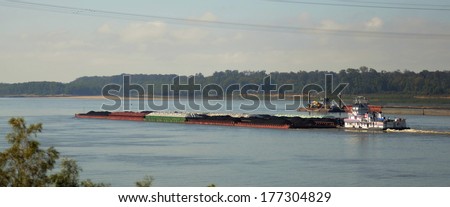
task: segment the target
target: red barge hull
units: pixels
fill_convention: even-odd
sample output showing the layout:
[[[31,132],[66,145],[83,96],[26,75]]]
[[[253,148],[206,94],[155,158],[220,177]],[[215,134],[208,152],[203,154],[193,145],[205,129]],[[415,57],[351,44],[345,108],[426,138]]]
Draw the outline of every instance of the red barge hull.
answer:
[[[111,112],[111,113],[108,117],[108,119],[113,120],[118,120],[135,121],[144,121],[146,115],[150,113],[151,112]]]
[[[107,116],[99,116],[91,115],[79,114],[75,114],[76,119],[77,118],[90,119],[109,119],[109,117]]]
[[[279,124],[271,124],[253,123],[247,123],[239,122],[241,123],[236,123],[235,126],[244,127],[257,128],[261,128],[278,129],[288,129],[292,126],[288,124],[277,125]]]
[[[187,121],[184,123],[189,124],[209,125],[226,126],[246,127],[253,128],[261,128],[280,129],[286,129],[290,128],[290,125],[288,124],[280,125],[274,124],[270,124],[252,123],[232,122],[228,122],[208,121]]]

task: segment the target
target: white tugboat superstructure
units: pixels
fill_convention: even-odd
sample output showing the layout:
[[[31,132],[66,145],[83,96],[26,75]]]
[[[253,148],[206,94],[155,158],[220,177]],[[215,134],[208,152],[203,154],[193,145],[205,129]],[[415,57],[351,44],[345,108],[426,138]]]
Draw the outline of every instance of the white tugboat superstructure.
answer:
[[[355,99],[354,104],[351,109],[351,110],[348,114],[348,118],[344,119],[344,128],[365,129],[377,129],[381,130],[392,129],[399,129],[397,130],[405,129],[409,129],[406,125],[406,120],[402,118],[391,119],[384,117],[381,111],[381,107],[370,109],[368,101],[365,97],[360,96]]]

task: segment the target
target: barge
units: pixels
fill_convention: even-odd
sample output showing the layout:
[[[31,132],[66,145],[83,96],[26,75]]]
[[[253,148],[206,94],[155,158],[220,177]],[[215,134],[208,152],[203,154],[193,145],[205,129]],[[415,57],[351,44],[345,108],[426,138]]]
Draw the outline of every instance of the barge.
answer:
[[[113,120],[121,120],[138,121],[144,121],[145,116],[149,113],[150,113],[149,111],[137,112],[133,112],[128,111],[124,112],[112,112],[108,115],[108,119]]]
[[[90,111],[86,113],[81,113],[75,114],[76,119],[77,118],[94,119],[108,119],[108,118],[111,113],[112,112],[106,111]]]
[[[229,126],[234,126],[241,120],[238,118],[233,117],[230,115],[218,115],[198,114],[191,114],[190,116],[186,117],[186,122],[184,123],[191,124],[214,125]]]
[[[343,125],[342,119],[338,118],[324,117],[325,118],[315,117],[285,116],[261,114],[219,114],[197,113],[173,112],[156,112],[152,111],[132,112],[125,112],[91,111],[85,114],[81,113],[75,115],[76,118],[99,119],[118,120],[141,121],[167,123],[179,123],[190,124],[213,125],[243,127],[260,128],[283,129],[316,128],[335,128]]]
[[[282,117],[273,116],[271,115],[260,114],[256,114],[254,115],[250,115],[247,117],[241,117],[239,122],[236,123],[236,126],[244,127],[261,128],[285,129],[292,128],[293,124],[286,119]]]
[[[151,112],[146,115],[144,120],[150,122],[155,122],[174,123],[183,123],[186,121],[186,117],[189,115],[187,113],[177,112]]]

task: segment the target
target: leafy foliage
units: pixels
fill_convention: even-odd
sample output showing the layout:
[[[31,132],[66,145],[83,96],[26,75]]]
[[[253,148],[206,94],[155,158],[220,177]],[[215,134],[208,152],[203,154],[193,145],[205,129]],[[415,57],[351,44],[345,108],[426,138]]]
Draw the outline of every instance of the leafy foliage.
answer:
[[[92,180],[88,179],[86,180],[81,182],[80,185],[82,187],[109,187],[110,185],[111,184],[101,183],[94,183]]]
[[[151,187],[152,184],[154,180],[155,179],[151,176],[146,175],[142,180],[138,181],[135,183],[136,187]]]
[[[52,147],[45,150],[39,148],[39,142],[31,138],[42,131],[42,124],[33,124],[27,127],[23,118],[12,118],[8,121],[12,128],[12,132],[7,134],[6,138],[11,147],[0,153],[0,185],[17,187],[24,186],[32,187],[37,186],[47,186],[51,181],[46,172],[53,170],[56,161],[59,157],[59,152]]]
[[[62,162],[61,163],[61,169],[59,173],[54,174],[50,176],[51,182],[57,187],[78,187],[79,185],[79,175],[82,170],[77,164],[75,160],[67,158],[63,158]]]
[[[0,186],[11,187],[33,187],[54,186],[58,187],[99,186],[108,186],[108,184],[98,183],[94,183],[90,180],[79,182],[79,175],[82,170],[78,165],[76,161],[71,159],[65,158],[62,159],[60,172],[54,174],[48,175],[55,166],[56,161],[59,159],[59,153],[54,147],[50,147],[45,150],[41,149],[38,141],[33,139],[43,128],[41,123],[31,125],[27,126],[23,118],[12,118],[8,121],[12,128],[12,131],[6,135],[6,139],[11,146],[3,152],[0,152]]]

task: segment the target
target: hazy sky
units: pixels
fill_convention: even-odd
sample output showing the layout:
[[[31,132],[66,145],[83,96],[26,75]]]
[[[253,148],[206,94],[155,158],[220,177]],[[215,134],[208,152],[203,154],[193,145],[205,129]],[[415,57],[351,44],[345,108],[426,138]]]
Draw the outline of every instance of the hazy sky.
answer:
[[[299,0],[283,1],[253,0],[179,0],[130,0],[124,1],[102,0],[32,0],[16,1],[0,0],[0,82],[55,81],[69,82],[80,76],[113,75],[124,73],[193,74],[200,72],[207,76],[218,70],[264,70],[269,71],[327,70],[338,71],[342,69],[366,66],[379,70],[449,70],[450,60],[450,1],[432,0],[427,1],[407,0],[380,1],[372,0]]]

